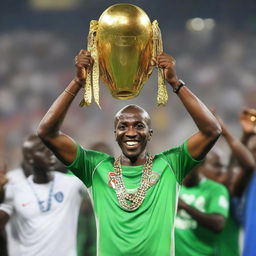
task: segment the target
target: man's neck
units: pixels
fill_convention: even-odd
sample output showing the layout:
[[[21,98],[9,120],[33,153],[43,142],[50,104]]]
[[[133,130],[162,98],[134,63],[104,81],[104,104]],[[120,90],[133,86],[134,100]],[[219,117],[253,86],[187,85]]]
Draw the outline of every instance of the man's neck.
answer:
[[[144,152],[137,157],[131,158],[124,155],[122,155],[121,160],[121,165],[128,166],[133,166],[144,165],[146,161],[146,153]]]
[[[51,173],[46,173],[44,174],[34,174],[33,177],[33,182],[37,184],[46,184],[50,182],[51,181],[53,177],[52,177]]]

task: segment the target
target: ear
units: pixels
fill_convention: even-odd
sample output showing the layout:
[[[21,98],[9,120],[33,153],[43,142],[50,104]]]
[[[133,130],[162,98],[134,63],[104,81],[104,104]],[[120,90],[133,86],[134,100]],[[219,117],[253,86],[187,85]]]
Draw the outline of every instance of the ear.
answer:
[[[116,141],[117,139],[117,137],[116,130],[114,130],[115,138]]]
[[[148,141],[150,141],[153,135],[153,130],[151,128],[149,131]]]

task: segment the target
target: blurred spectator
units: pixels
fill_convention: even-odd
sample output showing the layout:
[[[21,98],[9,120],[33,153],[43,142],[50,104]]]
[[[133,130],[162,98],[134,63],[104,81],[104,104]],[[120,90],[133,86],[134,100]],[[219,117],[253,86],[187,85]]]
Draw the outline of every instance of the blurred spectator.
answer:
[[[221,183],[227,187],[230,195],[230,205],[229,214],[227,218],[225,227],[218,238],[216,253],[217,256],[239,256],[241,251],[239,240],[241,221],[241,210],[243,207],[243,194],[253,173],[255,162],[252,155],[248,149],[241,143],[237,137],[232,134],[222,119],[215,114],[222,128],[222,136],[226,141],[231,150],[232,156],[226,171],[223,170],[223,166],[219,165],[217,159],[220,154],[215,154],[211,159],[209,167],[211,166],[215,166],[215,168],[204,169],[203,174],[208,178]]]
[[[227,189],[221,184],[206,178],[202,174],[206,169],[210,169],[218,168],[217,165],[212,165],[212,158],[218,153],[214,151],[210,151],[203,162],[190,173],[186,177],[181,188],[177,215],[175,222],[175,256],[193,256],[214,255],[215,246],[217,242],[220,233],[224,228],[226,219],[228,215],[229,203],[229,198]],[[217,159],[219,166],[221,163],[219,155]]]
[[[55,163],[55,158],[52,153],[45,146],[37,136],[31,135],[25,141],[23,145],[24,162],[30,165],[32,172],[31,176],[14,184],[8,184],[2,192],[6,192],[4,201],[0,206],[0,228],[4,227],[8,220],[14,218],[15,220],[14,225],[17,232],[18,248],[17,256],[23,255],[30,256],[48,256],[52,254],[59,255],[76,256],[76,238],[78,214],[82,200],[86,190],[84,185],[80,180],[73,176],[67,175],[51,170]]]

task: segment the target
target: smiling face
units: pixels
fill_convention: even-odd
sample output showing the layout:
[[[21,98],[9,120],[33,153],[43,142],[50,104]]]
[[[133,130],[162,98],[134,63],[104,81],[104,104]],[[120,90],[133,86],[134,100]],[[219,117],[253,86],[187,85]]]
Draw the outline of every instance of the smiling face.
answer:
[[[120,147],[124,156],[134,163],[139,158],[145,158],[145,151],[147,143],[151,138],[153,132],[150,126],[150,118],[147,112],[143,109],[135,105],[129,105],[118,112],[115,118],[115,130],[116,140]]]

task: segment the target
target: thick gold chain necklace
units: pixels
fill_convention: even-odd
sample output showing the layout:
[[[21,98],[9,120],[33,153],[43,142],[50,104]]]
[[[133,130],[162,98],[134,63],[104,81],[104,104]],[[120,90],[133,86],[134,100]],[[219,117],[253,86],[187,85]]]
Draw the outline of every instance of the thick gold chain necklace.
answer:
[[[116,159],[114,163],[115,177],[116,180],[114,188],[120,205],[123,209],[129,211],[133,211],[140,207],[140,206],[145,198],[146,193],[150,185],[149,179],[151,175],[152,171],[152,165],[154,157],[155,156],[147,155],[146,160],[146,162],[143,167],[141,179],[141,183],[139,187],[135,193],[128,193],[125,187],[125,186],[122,174],[121,163],[121,156]]]

